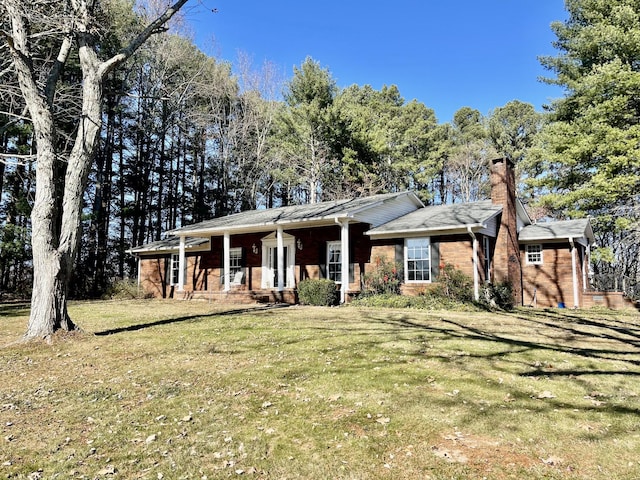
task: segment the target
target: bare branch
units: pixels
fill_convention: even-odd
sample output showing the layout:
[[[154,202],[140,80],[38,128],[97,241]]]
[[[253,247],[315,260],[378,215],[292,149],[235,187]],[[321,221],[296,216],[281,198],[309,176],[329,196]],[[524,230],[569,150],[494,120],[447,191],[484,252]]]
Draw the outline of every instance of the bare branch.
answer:
[[[108,60],[102,63],[99,68],[99,75],[102,77],[132,56],[139,47],[143,45],[148,38],[153,34],[161,32],[166,22],[170,20],[188,0],[177,0],[174,4],[165,10],[164,13],[157,18],[126,47],[117,54]]]
[[[64,38],[55,62],[48,76],[45,89],[45,95],[49,104],[53,103],[57,83],[67,60],[72,44],[72,39],[70,33],[67,32]]]
[[[0,163],[18,165],[27,165],[32,162],[36,160],[37,156],[36,154],[21,155],[15,154],[10,154],[0,153]],[[12,159],[16,161],[8,161]],[[22,160],[24,161],[17,161]]]
[[[26,106],[23,109],[22,114],[19,115],[11,112],[4,112],[0,111],[0,115],[1,114],[7,117],[13,117],[14,120],[8,121],[4,124],[0,126],[0,134],[2,134],[12,126],[21,120],[23,121],[30,122],[31,118],[27,116],[28,110]]]

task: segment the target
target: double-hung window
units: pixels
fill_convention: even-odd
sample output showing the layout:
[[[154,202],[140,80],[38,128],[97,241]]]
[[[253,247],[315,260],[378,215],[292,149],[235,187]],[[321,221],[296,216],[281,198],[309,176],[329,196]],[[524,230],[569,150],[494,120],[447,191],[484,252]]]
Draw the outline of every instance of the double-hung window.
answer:
[[[242,248],[232,248],[229,250],[230,258],[230,276],[232,281],[237,272],[242,271]]]
[[[236,274],[242,271],[242,248],[230,248],[229,251],[229,281],[233,284],[236,280]],[[223,271],[223,275],[221,275],[221,283],[224,283],[225,276]]]
[[[405,252],[404,258],[405,278],[407,282],[431,282],[431,268],[430,239],[427,237],[409,238],[405,239],[405,244],[404,248]]]
[[[171,254],[170,273],[170,285],[178,285],[179,281],[179,254]]]
[[[528,264],[539,265],[543,264],[543,249],[541,244],[532,244],[530,245],[526,245],[526,260]]]
[[[342,261],[341,242],[329,242],[327,245],[327,278],[337,283],[341,283],[342,279]]]
[[[492,263],[491,252],[491,239],[487,236],[483,236],[483,244],[484,262],[484,266],[485,282],[489,283],[491,280],[491,267]]]

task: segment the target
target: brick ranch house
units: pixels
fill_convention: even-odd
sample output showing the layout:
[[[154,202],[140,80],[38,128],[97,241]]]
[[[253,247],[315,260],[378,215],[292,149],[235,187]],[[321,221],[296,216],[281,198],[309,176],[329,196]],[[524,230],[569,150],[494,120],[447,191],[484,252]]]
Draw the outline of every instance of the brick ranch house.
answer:
[[[364,274],[375,269],[376,260],[382,256],[403,266],[402,294],[415,294],[437,281],[442,264],[451,264],[472,278],[477,299],[483,283],[510,281],[513,285],[516,304],[543,307],[587,307],[598,304],[615,308],[625,306],[621,294],[591,292],[589,286],[590,247],[595,243],[591,225],[587,219],[533,224],[515,193],[515,177],[512,163],[504,158],[491,161],[491,200],[470,203],[426,207],[412,191],[305,205],[247,211],[194,224],[172,231],[167,239],[132,248],[129,252],[138,258],[138,282],[145,291],[158,298],[196,298],[239,303],[261,301],[296,303],[296,283],[307,278],[328,278],[337,282],[342,303],[360,292]]]

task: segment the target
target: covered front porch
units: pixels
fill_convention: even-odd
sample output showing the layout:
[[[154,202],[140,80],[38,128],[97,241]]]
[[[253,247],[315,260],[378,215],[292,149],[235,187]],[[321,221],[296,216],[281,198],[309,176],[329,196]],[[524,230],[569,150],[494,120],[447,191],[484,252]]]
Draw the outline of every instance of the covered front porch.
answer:
[[[138,257],[142,274],[138,282],[155,296],[179,298],[194,298],[198,296],[242,296],[241,292],[251,292],[257,298],[274,298],[293,303],[297,300],[295,295],[299,281],[311,278],[325,278],[334,281],[340,290],[340,301],[344,303],[351,293],[360,291],[361,277],[371,260],[372,244],[367,231],[424,206],[413,192],[398,192],[367,197],[331,201],[312,204],[252,210],[204,221],[168,232],[167,239],[133,248],[130,252]]]
[[[350,239],[350,221],[346,219],[335,221],[333,225],[318,226],[314,228],[286,228],[278,226],[270,231],[263,228],[258,231],[235,233],[228,231],[210,237],[211,251],[200,253],[198,257],[190,257],[186,246],[192,237],[180,235],[176,265],[171,266],[178,272],[171,277],[177,277],[175,298],[206,298],[210,300],[223,299],[232,303],[245,301],[297,303],[296,289],[298,282],[307,278],[328,278],[335,281],[340,291],[340,302],[345,302],[352,288],[359,289],[359,280],[355,282],[353,264],[349,261],[355,256]],[[350,272],[349,278],[343,281],[342,272]],[[363,227],[357,231],[362,236]]]

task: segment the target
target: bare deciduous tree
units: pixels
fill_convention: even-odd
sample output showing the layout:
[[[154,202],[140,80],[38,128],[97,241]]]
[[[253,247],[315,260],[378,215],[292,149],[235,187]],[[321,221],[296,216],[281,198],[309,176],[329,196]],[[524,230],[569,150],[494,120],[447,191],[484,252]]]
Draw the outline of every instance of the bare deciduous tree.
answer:
[[[102,88],[106,75],[127,60],[150,36],[159,31],[188,0],[178,0],[167,8],[125,47],[110,58],[100,59],[100,27],[104,19],[99,0],[35,0],[28,2],[20,0],[0,0],[1,33],[11,53],[11,62],[18,78],[19,86],[32,122],[37,144],[36,192],[31,216],[34,277],[30,316],[25,339],[48,338],[58,330],[72,330],[76,328],[67,311],[67,290],[78,245],[83,195],[101,126]],[[60,151],[56,118],[58,106],[56,95],[65,63],[76,56],[82,73],[80,87],[81,111],[76,121],[75,139],[68,155]],[[54,47],[52,61],[40,59],[43,38]]]

